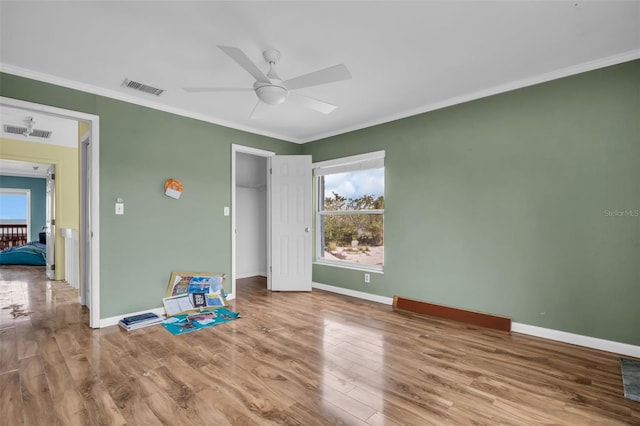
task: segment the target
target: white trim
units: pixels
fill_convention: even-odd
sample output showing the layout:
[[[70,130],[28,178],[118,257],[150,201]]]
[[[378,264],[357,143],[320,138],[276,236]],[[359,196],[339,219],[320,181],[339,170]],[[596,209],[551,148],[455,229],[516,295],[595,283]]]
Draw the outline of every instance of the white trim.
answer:
[[[151,312],[161,316],[165,316],[165,311],[163,307],[158,307],[160,308],[155,308],[147,310],[129,313],[128,314],[120,315],[104,318],[100,320],[99,328],[102,328],[110,326],[117,325],[122,318],[141,314]]]
[[[93,229],[93,237],[90,242],[91,246],[91,284],[91,296],[89,326],[95,328],[100,328],[100,244],[99,185],[99,116],[80,112],[6,97],[0,97],[0,105],[4,105],[9,107],[46,114],[63,118],[88,122],[91,127],[91,154],[92,162],[90,171],[92,180],[91,191],[91,221]]]
[[[307,143],[367,128],[414,116],[479,99],[559,79],[635,60],[640,58],[640,49],[635,49],[630,51],[596,60],[522,79],[463,95],[447,99],[403,112],[388,115],[381,118],[315,135],[311,138],[300,141],[299,143]]]
[[[356,163],[368,160],[384,159],[387,151],[383,150],[371,152],[344,157],[328,160],[313,163],[312,166],[314,169],[318,168],[335,166],[340,165]]]
[[[106,89],[11,65],[0,62],[0,71],[81,91],[123,101],[142,106],[227,127],[294,143],[303,144],[382,124],[482,98],[574,75],[602,68],[635,60],[640,58],[640,49],[635,49],[626,52],[522,79],[512,82],[426,105],[421,107],[390,115],[374,120],[352,126],[347,126],[339,129],[317,134],[309,138],[295,138],[246,126],[178,108],[172,107],[155,102],[134,97],[114,90]]]
[[[530,325],[512,322],[511,332],[515,332],[576,345],[614,353],[640,358],[640,346],[607,340],[556,330]]]
[[[387,305],[393,305],[393,298],[358,291],[329,285],[320,283],[312,282],[312,287],[317,289],[335,293],[353,297],[360,299],[367,300]]]
[[[566,77],[594,70],[635,60],[640,58],[640,49],[635,49],[630,51],[569,67],[527,78],[434,103],[360,124],[318,134],[310,138],[293,138],[218,119],[131,96],[112,90],[106,89],[11,65],[0,63],[0,71],[77,90],[111,98],[211,123],[252,133],[275,138],[294,143],[303,144],[378,125],[462,103]]]
[[[556,330],[514,322],[511,323],[511,332],[524,334],[561,342],[628,356],[640,358],[640,346],[618,342]],[[386,297],[330,285],[313,282],[312,284],[313,288],[366,300],[372,301],[388,305],[393,305],[393,298]]]
[[[100,187],[100,161],[99,136],[100,132],[99,127],[99,117],[94,115],[91,121],[91,137],[90,141],[91,161],[90,169],[91,177],[91,212],[91,219],[92,235],[90,236],[91,256],[91,286],[90,327],[95,328],[100,321],[100,300],[101,296],[100,285]]]
[[[32,240],[31,233],[31,227],[32,229],[31,220],[31,190],[26,188],[27,204],[27,242],[31,241]]]
[[[334,216],[346,215],[365,214],[363,215],[370,214],[384,214],[384,209],[372,209],[370,210],[323,210],[317,213],[321,214],[319,215]]]
[[[232,144],[231,147],[231,252],[232,256],[231,275],[231,292],[226,299],[233,300],[236,294],[236,278],[242,278],[236,276],[236,203],[236,153],[243,153],[263,157],[268,157],[276,155],[275,152],[263,150],[236,144]],[[269,179],[267,179],[267,197],[270,198],[270,192]],[[270,244],[268,241],[268,253],[270,250]],[[268,276],[268,286],[270,289],[270,281]],[[269,253],[267,258],[270,259]],[[270,231],[267,233],[270,235]]]
[[[290,137],[280,134],[236,123],[183,109],[169,106],[155,101],[143,99],[114,90],[102,88],[89,84],[82,83],[35,71],[3,63],[0,62],[0,72],[5,72],[14,75],[48,83],[96,95],[122,101],[156,110],[161,111],[210,123],[255,134],[299,144],[312,141],[312,139],[303,139]]]
[[[359,263],[340,261],[342,260],[316,259],[311,264],[330,267],[334,267],[352,270],[368,272],[384,275],[384,270],[381,266],[377,265],[370,265]]]

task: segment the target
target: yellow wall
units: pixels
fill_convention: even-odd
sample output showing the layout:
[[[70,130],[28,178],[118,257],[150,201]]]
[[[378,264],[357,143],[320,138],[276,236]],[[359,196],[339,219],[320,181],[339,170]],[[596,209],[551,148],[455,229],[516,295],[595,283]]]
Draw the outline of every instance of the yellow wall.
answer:
[[[56,225],[55,248],[55,280],[64,280],[64,241],[58,232],[62,228],[70,228],[79,229],[79,170],[78,149],[53,145],[0,138],[0,158],[12,160],[54,164],[56,176],[55,189],[55,211]]]

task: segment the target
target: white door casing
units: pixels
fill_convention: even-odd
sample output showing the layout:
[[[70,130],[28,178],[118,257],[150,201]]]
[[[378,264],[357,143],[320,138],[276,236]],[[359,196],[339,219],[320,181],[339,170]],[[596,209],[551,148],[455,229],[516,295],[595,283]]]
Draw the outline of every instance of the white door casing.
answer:
[[[231,151],[231,228],[232,254],[231,277],[231,293],[227,295],[227,299],[231,300],[235,298],[237,290],[236,285],[237,274],[236,269],[237,245],[236,236],[237,219],[236,210],[237,205],[236,200],[236,182],[237,164],[236,157],[237,153],[243,153],[263,157],[270,157],[276,154],[273,152],[236,144],[232,144]],[[269,179],[267,179],[267,201],[269,204],[270,184]],[[267,259],[270,260],[270,243],[267,241]],[[267,278],[267,285],[270,290],[270,275]],[[269,231],[267,239],[271,235]]]
[[[81,201],[80,230],[80,252],[82,253],[80,282],[81,282],[79,303],[90,308],[91,308],[91,295],[92,285],[87,285],[91,280],[91,262],[85,260],[91,258],[91,243],[90,245],[92,231],[91,222],[91,174],[85,165],[91,164],[91,158],[90,135],[86,135],[80,141],[81,157],[80,185]]]
[[[270,183],[271,201],[270,206],[271,258],[270,262],[271,290],[276,291],[311,291],[312,275],[312,234],[311,230],[312,216],[312,171],[311,156],[275,156],[270,158]]]
[[[89,147],[90,153],[86,160],[81,166],[89,175],[90,186],[87,192],[81,195],[90,198],[90,206],[88,211],[79,213],[89,215],[88,221],[91,227],[90,232],[83,236],[90,246],[90,253],[84,253],[85,244],[81,244],[82,269],[86,267],[89,275],[86,282],[80,284],[86,287],[91,295],[88,305],[90,310],[89,315],[89,325],[92,329],[101,327],[100,308],[100,190],[99,171],[100,167],[99,142],[100,138],[99,117],[96,115],[15,99],[0,96],[0,105],[23,110],[27,112],[43,113],[53,117],[57,117],[87,122],[90,126],[89,137]],[[27,161],[31,161],[35,159],[7,156],[8,159]]]
[[[46,274],[48,278],[52,280],[55,279],[55,233],[56,229],[55,224],[55,166],[51,165],[47,170],[46,187],[46,221],[45,225],[46,245]]]

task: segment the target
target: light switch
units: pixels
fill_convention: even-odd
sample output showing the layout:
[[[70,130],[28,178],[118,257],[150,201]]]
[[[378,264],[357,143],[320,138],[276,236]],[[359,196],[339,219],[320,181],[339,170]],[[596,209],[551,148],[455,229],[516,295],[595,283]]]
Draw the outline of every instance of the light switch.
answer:
[[[115,203],[115,214],[118,215],[123,215],[124,213],[124,203]]]
[[[230,212],[229,207],[226,206],[223,208],[223,212],[224,216],[229,216]]]

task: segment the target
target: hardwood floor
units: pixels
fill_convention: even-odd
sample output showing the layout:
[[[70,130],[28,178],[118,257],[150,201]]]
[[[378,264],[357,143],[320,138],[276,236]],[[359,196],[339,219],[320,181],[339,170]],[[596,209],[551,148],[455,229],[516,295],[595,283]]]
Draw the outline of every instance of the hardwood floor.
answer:
[[[78,306],[76,293],[64,283],[46,280],[43,269],[29,267],[1,268],[0,273],[0,307],[19,304],[30,314],[13,318],[10,308],[0,310],[0,423],[4,425],[249,425],[256,424],[317,425],[338,424],[359,425],[502,424],[525,425],[640,424],[640,403],[624,399],[618,355],[414,314],[393,312],[391,307],[316,290],[311,293],[269,293],[262,278],[241,280],[238,285],[238,298],[231,307],[242,314],[242,319],[189,334],[174,337],[160,325],[127,333],[116,326],[95,330],[88,329],[87,310]]]

